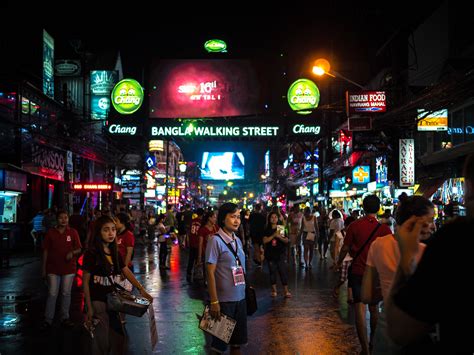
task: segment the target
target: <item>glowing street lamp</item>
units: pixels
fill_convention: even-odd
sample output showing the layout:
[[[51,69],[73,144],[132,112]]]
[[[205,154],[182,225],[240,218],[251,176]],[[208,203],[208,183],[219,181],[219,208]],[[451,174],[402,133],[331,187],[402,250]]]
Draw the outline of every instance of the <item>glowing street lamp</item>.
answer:
[[[330,76],[334,78],[340,78],[362,89],[364,91],[365,87],[351,80],[339,73],[333,70],[330,73],[330,64],[327,60],[323,58],[318,58],[314,63],[312,70],[313,73],[319,76],[326,75]]]

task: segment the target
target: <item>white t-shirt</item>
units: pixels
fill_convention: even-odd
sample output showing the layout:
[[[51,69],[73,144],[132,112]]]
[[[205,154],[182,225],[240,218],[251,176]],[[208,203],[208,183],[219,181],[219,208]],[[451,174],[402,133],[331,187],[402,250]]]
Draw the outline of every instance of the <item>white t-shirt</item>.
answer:
[[[400,258],[400,254],[398,244],[394,236],[390,234],[383,237],[376,238],[370,246],[366,264],[368,266],[373,267],[377,270],[379,277],[384,300],[389,293],[398,264]],[[416,264],[420,260],[426,246],[425,244],[420,243],[419,253],[416,257]]]

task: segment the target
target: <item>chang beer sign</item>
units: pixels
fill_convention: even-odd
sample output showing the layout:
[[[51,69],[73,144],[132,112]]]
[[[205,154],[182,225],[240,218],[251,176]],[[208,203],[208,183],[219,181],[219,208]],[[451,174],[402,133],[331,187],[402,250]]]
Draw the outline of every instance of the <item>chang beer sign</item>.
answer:
[[[320,98],[320,93],[318,88],[315,83],[308,79],[298,79],[289,88],[287,96],[288,102],[292,110],[297,112],[299,114],[309,114],[318,106]]]
[[[137,111],[141,106],[143,102],[144,94],[143,88],[141,86],[136,80],[132,79],[123,79],[115,85],[112,91],[111,95],[112,103],[114,107],[119,113],[124,115],[131,114]]]
[[[217,39],[213,39],[205,42],[204,47],[205,48],[207,52],[213,53],[220,52],[227,52],[227,47],[226,43],[222,40]]]

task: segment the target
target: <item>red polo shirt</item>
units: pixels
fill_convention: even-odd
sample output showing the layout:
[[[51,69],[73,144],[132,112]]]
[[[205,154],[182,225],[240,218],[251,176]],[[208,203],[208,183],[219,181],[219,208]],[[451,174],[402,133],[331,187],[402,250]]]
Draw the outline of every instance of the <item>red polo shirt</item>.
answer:
[[[60,275],[75,274],[76,270],[77,256],[74,256],[70,261],[66,261],[66,255],[72,251],[81,248],[81,243],[77,232],[75,229],[67,227],[63,234],[56,228],[50,228],[47,233],[43,242],[43,249],[48,251],[48,254],[46,262],[46,273],[51,274]]]
[[[201,224],[201,217],[197,217],[192,220],[190,231],[189,234],[189,246],[192,248],[196,248],[196,250],[199,246],[199,237],[198,232],[200,228]]]
[[[364,244],[374,230],[377,225],[377,219],[372,216],[366,216],[353,222],[348,226],[345,239],[344,240],[344,246],[348,246],[350,251],[350,255],[354,256]],[[391,230],[386,224],[382,224],[378,229],[370,241],[364,248],[364,249],[356,259],[352,261],[352,274],[357,275],[363,275],[365,268],[369,249],[371,244],[376,238],[392,234]]]
[[[123,260],[124,261],[125,261],[127,252],[127,247],[134,247],[135,238],[132,232],[128,230],[125,230],[124,232],[119,235],[117,235],[117,239],[118,251]],[[128,267],[132,266],[132,262],[130,261],[129,265],[127,265]]]

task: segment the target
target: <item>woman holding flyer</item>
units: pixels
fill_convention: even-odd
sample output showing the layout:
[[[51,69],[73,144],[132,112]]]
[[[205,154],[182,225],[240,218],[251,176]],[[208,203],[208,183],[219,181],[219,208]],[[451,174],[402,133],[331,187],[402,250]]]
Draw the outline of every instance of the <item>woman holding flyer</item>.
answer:
[[[220,228],[217,234],[208,240],[206,251],[207,278],[210,301],[210,313],[213,318],[221,318],[221,312],[237,322],[229,342],[231,349],[231,354],[241,354],[240,347],[247,343],[247,313],[245,295],[245,255],[241,241],[235,234],[238,230],[240,225],[240,212],[238,206],[232,203],[225,203],[218,209],[218,224]],[[227,344],[213,335],[211,347],[211,354],[219,354],[227,351]]]

